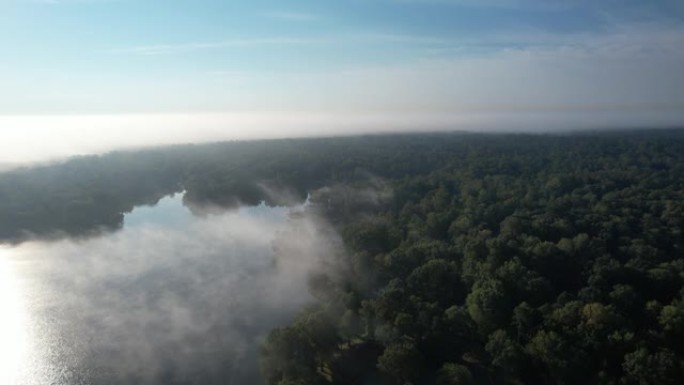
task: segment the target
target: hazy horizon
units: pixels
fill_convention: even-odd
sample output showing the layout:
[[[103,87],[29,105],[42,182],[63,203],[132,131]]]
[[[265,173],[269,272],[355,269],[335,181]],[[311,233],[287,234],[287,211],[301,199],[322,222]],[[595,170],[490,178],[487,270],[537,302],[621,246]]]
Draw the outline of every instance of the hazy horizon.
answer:
[[[116,150],[145,148],[154,146],[236,140],[248,140],[395,133],[449,131],[480,132],[519,132],[523,133],[560,132],[603,129],[666,128],[684,127],[683,112],[670,110],[665,113],[649,113],[619,109],[607,111],[514,111],[491,113],[473,111],[458,113],[297,113],[277,112],[178,114],[61,115],[29,116],[0,116],[0,127],[5,128],[0,146],[0,170],[33,163],[56,161],[79,155],[100,154]]]
[[[387,0],[324,2],[305,0],[286,4],[272,0],[256,2],[169,1],[162,4],[148,0],[0,0],[0,43],[4,48],[0,69],[0,122],[2,140],[0,163],[23,163],[139,146],[219,140],[338,135],[420,130],[519,131],[684,126],[684,8],[677,0],[641,1],[433,0]]]

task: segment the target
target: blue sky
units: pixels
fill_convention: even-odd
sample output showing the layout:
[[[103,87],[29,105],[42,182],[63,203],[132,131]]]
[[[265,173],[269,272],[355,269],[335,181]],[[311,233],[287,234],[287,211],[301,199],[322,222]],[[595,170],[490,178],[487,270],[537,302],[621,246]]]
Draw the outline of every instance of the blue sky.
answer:
[[[0,169],[18,163],[56,159],[76,154],[104,152],[113,149],[184,142],[425,130],[474,130],[543,131],[563,129],[684,126],[684,0],[317,0],[279,1],[155,0],[0,0]]]
[[[677,0],[596,0],[422,0],[258,1],[172,0],[162,2],[145,0],[0,0],[0,44],[3,48],[0,65],[0,114],[59,114],[248,111],[442,111],[479,110],[486,111],[613,108],[677,109],[684,100],[684,2]]]

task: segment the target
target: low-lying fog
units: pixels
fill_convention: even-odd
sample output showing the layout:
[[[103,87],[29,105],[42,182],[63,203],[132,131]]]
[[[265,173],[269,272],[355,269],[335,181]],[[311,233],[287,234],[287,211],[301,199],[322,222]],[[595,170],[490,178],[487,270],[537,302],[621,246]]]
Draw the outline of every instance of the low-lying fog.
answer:
[[[259,384],[258,355],[260,343],[271,329],[289,322],[301,307],[312,300],[307,288],[307,275],[322,265],[320,257],[336,241],[318,221],[301,214],[302,207],[293,208],[258,206],[194,217],[182,204],[182,196],[164,198],[156,207],[138,208],[126,216],[123,230],[84,240],[37,241],[0,249],[0,306],[5,309],[0,320],[0,383],[33,385],[122,384]]]
[[[444,113],[428,112],[384,113],[318,113],[268,112],[112,115],[68,115],[0,116],[1,137],[0,146],[0,171],[23,163],[51,161],[75,155],[104,153],[112,150],[184,143],[197,143],[226,140],[240,140],[272,138],[351,135],[378,133],[435,131],[548,132],[564,130],[615,128],[648,128],[681,126],[684,118],[681,108],[667,107],[649,109],[624,107],[598,108],[581,109],[511,110],[502,112],[469,110]]]

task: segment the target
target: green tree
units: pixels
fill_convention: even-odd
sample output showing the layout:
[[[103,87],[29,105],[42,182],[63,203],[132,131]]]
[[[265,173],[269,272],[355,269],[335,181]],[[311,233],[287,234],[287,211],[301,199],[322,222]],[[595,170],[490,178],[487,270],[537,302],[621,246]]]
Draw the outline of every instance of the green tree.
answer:
[[[626,355],[622,366],[625,372],[627,383],[639,385],[671,385],[680,384],[684,374],[682,370],[682,362],[670,351],[664,349],[656,352],[652,352],[645,348],[640,348],[635,351]]]
[[[414,383],[419,377],[424,364],[422,354],[412,342],[406,341],[391,344],[386,347],[383,353],[378,359],[378,369],[401,384],[408,383]]]
[[[491,278],[487,278],[476,282],[466,300],[467,308],[470,315],[475,322],[485,331],[493,330],[498,327],[507,325],[507,318],[511,305],[503,284],[499,280]]]
[[[474,385],[475,381],[468,368],[462,365],[454,363],[445,363],[438,372],[437,385]]]

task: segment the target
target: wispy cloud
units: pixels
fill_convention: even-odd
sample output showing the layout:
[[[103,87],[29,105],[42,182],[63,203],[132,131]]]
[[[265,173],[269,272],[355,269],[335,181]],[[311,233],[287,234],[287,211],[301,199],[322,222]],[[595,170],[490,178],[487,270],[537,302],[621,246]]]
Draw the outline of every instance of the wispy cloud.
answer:
[[[78,4],[85,4],[104,3],[108,3],[117,1],[119,0],[25,0],[25,2],[32,3],[52,5]]]
[[[617,24],[599,34],[592,32],[557,33],[530,28],[503,32],[497,31],[490,34],[474,36],[435,36],[420,34],[369,32],[350,33],[345,35],[311,36],[280,36],[226,39],[217,41],[157,44],[107,49],[101,52],[111,54],[150,55],[161,55],[182,54],[205,50],[278,46],[311,46],[315,48],[336,45],[357,47],[383,45],[416,49],[426,54],[449,55],[458,56],[467,55],[474,56],[513,50],[524,50],[532,48],[541,48],[589,50],[599,49],[603,50],[630,49],[657,51],[684,44],[684,27],[656,25],[652,23]]]
[[[383,2],[408,5],[419,7],[426,6],[451,6],[461,8],[471,8],[486,9],[490,11],[498,11],[502,10],[511,11],[556,12],[565,12],[571,10],[582,10],[606,19],[644,20],[653,19],[657,20],[668,19],[680,19],[684,11],[684,3],[680,0],[664,0],[652,1],[630,0],[602,0],[598,1],[592,0],[376,0]]]
[[[385,0],[397,3],[411,4],[418,5],[449,5],[462,7],[485,8],[518,9],[566,9],[573,6],[575,3],[564,0]]]
[[[181,54],[204,50],[251,47],[264,46],[292,46],[346,44],[352,44],[357,46],[373,44],[402,44],[411,45],[444,46],[452,42],[451,40],[432,36],[400,34],[363,33],[340,36],[314,37],[315,36],[301,37],[278,37],[244,38],[230,39],[211,42],[197,42],[173,44],[160,44],[108,49],[103,52],[111,54],[157,55]]]
[[[269,11],[258,14],[261,16],[266,18],[283,20],[288,21],[298,21],[302,22],[307,21],[314,21],[320,19],[319,15],[311,13],[302,12],[286,11]]]
[[[419,35],[388,33],[365,33],[361,34],[353,34],[346,38],[352,40],[356,43],[392,43],[413,44],[436,45],[441,45],[450,43],[453,40],[448,38],[425,35]]]
[[[528,36],[520,34],[517,46],[511,46],[501,37],[491,36],[490,45],[473,55],[473,46],[467,46],[460,52],[431,55],[391,64],[363,65],[326,71],[293,73],[289,72],[266,73],[256,70],[254,74],[215,72],[216,76],[232,82],[241,81],[263,91],[258,101],[270,100],[284,109],[304,106],[321,110],[334,106],[352,111],[374,108],[396,111],[452,111],[465,109],[491,112],[509,110],[524,111],[573,110],[587,111],[585,124],[637,125],[652,122],[682,122],[681,108],[684,97],[684,79],[679,75],[684,64],[684,54],[680,48],[684,43],[684,30],[633,24],[606,34]]]
[[[242,38],[226,40],[214,42],[197,42],[177,44],[162,44],[110,49],[105,51],[106,53],[115,54],[159,55],[185,53],[203,50],[244,47],[279,45],[307,45],[324,43],[324,39],[308,37],[265,37],[261,38]]]
[[[606,56],[606,54],[621,55],[627,59],[629,55],[640,56],[650,53],[668,52],[674,55],[681,51],[680,47],[684,45],[684,27],[658,25],[654,23],[630,23],[614,25],[600,33],[590,32],[556,33],[530,28],[504,32],[495,32],[487,35],[469,36],[450,39],[443,39],[442,43],[427,47],[423,52],[444,57],[452,56],[456,58],[473,57],[510,52],[572,52]]]

